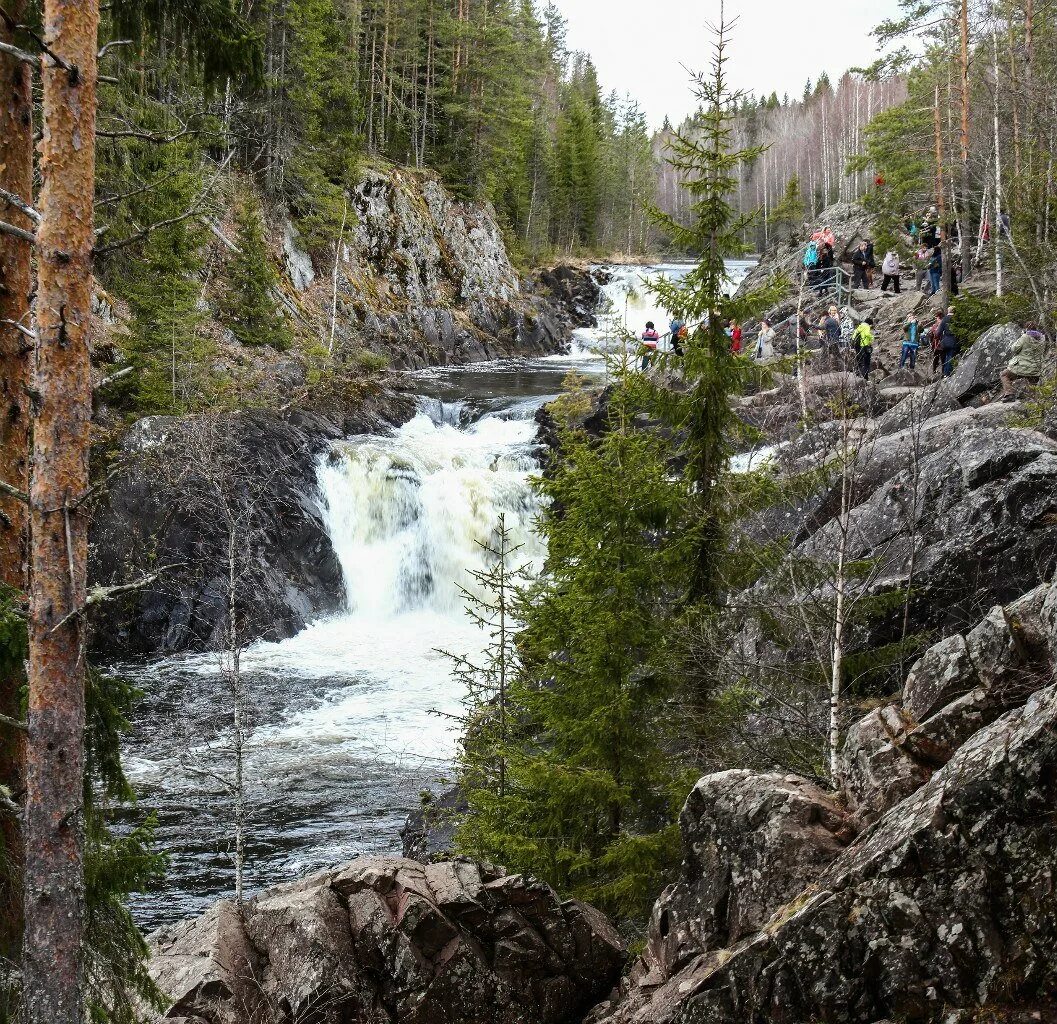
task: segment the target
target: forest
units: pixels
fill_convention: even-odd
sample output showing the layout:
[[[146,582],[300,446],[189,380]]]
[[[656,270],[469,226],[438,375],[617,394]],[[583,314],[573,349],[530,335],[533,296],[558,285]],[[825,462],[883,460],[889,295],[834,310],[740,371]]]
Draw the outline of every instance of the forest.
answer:
[[[672,1022],[1037,1020],[1055,1004],[1052,805],[1057,765],[1053,572],[1057,450],[1051,341],[1057,321],[1057,11],[1034,1],[901,0],[902,15],[876,27],[877,63],[808,81],[802,96],[741,95],[728,88],[729,26],[717,25],[711,63],[691,80],[697,113],[654,133],[635,99],[604,90],[588,54],[569,51],[560,9],[528,0],[0,0],[0,589],[0,1020],[24,1024],[416,1021]],[[255,652],[285,639],[254,625],[259,591],[312,605],[265,561],[305,549],[349,592],[339,528],[371,555],[363,576],[387,573],[388,517],[399,527],[401,601],[455,587],[484,643],[476,655],[432,646],[463,694],[451,770],[456,815],[432,820],[434,794],[422,794],[421,819],[452,832],[443,859],[365,858],[268,895],[246,892],[249,766],[263,729],[249,704]],[[95,662],[106,614],[143,625],[142,590],[210,616],[221,668],[192,685],[224,694],[213,724],[233,750],[217,817],[231,807],[232,897],[190,927],[143,937],[131,899],[158,891],[170,866],[152,810],[139,811],[124,752],[145,691]],[[393,371],[377,347],[336,341],[339,319],[404,329],[419,274],[448,321],[489,352],[487,324],[533,343],[527,373],[548,373],[526,418],[486,396],[412,393],[434,347]],[[934,223],[946,278],[932,294],[853,289],[845,303],[878,334],[873,375],[824,347],[829,296],[806,296],[803,245],[824,219],[840,226],[839,260],[867,237],[911,267],[923,222]],[[523,298],[541,267],[549,282],[582,277],[595,300],[614,277],[594,266],[612,257],[685,260],[678,277],[642,273],[604,350],[567,363],[574,319],[560,320],[564,353],[540,325],[551,303],[574,309],[577,331],[603,330],[567,288]],[[387,236],[353,240],[364,181],[391,190],[432,249]],[[932,370],[894,365],[910,323],[936,312],[958,347]],[[674,323],[664,352],[641,349],[626,309],[645,295]],[[292,461],[361,489],[273,497]],[[758,335],[772,321],[788,330],[772,360],[731,349],[735,325]],[[469,566],[429,560],[463,517],[474,523]],[[137,550],[102,579],[97,514]],[[166,547],[175,533],[198,565],[194,600],[158,579],[187,569]],[[356,244],[367,254],[366,313],[343,291]],[[429,479],[445,526],[419,543]],[[1037,336],[1040,366],[1005,377],[1018,353]],[[730,262],[754,253],[760,264],[732,294]],[[305,633],[336,613],[333,605],[299,609]],[[151,536],[136,533],[150,503],[170,516]],[[350,525],[331,503],[333,493],[368,515]],[[822,314],[822,348],[800,325]],[[474,308],[475,287],[508,303]],[[299,434],[272,464],[269,442]],[[530,565],[525,529],[546,554]],[[389,505],[356,504],[372,486]]]

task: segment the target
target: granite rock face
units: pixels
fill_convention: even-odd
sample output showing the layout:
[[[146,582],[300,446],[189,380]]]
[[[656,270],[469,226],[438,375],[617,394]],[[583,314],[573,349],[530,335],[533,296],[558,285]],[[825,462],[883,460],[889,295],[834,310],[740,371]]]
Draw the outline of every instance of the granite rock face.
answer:
[[[457,201],[433,173],[394,168],[366,170],[351,197],[350,227],[337,263],[337,350],[364,348],[386,356],[394,368],[413,368],[483,360],[512,355],[538,355],[558,351],[568,340],[570,327],[593,313],[590,273],[566,268],[566,273],[583,280],[581,286],[554,290],[554,271],[523,282],[512,264],[493,211],[488,204]],[[290,260],[287,246],[290,280],[307,288],[310,303],[316,290],[327,294],[316,300],[329,308],[333,284],[330,271],[312,283],[304,272],[303,260]]]
[[[655,907],[648,948],[628,978],[589,1017],[596,1024],[769,1024],[924,1022],[931,1024],[983,1020],[1047,1020],[1057,979],[1053,950],[1057,937],[1057,833],[1051,815],[1057,792],[1057,685],[1053,685],[1056,595],[1047,584],[989,612],[971,631],[940,641],[911,667],[901,704],[874,709],[850,730],[842,752],[838,793],[828,796],[803,780],[735,771],[707,777],[698,783],[683,815],[684,859],[680,880],[663,894]],[[730,927],[732,908],[751,907],[742,927]]]
[[[400,858],[364,858],[338,869],[264,892],[246,904],[241,918],[232,904],[222,901],[200,917],[154,933],[151,974],[170,1003],[161,1020],[186,1019],[207,1024],[344,1024],[356,1021],[395,1024],[559,1024],[580,1020],[584,1011],[613,985],[624,961],[624,949],[618,934],[601,914],[576,900],[561,901],[547,885],[464,859],[426,865]]]

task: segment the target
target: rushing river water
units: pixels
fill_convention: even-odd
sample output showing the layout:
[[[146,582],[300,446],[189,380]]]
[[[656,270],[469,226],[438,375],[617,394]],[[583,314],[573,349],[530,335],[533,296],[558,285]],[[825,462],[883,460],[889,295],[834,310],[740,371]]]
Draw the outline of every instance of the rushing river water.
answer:
[[[252,725],[247,754],[249,832],[246,880],[250,890],[369,853],[398,853],[400,828],[423,788],[444,786],[457,739],[448,715],[458,709],[461,694],[439,649],[471,654],[481,648],[480,635],[465,616],[459,587],[467,585],[501,512],[527,560],[541,565],[546,550],[532,527],[538,506],[529,479],[535,468],[535,411],[558,394],[570,368],[593,377],[606,373],[602,353],[618,345],[623,332],[639,333],[649,318],[664,332],[668,319],[644,286],[647,274],[679,275],[685,266],[617,268],[605,289],[599,328],[577,331],[569,353],[546,359],[485,364],[410,374],[409,386],[421,395],[419,415],[388,435],[356,437],[337,444],[318,462],[318,498],[344,577],[344,612],[319,620],[288,641],[256,644],[242,657]],[[216,778],[226,776],[231,755],[223,740],[227,690],[215,655],[175,658],[128,670],[145,692],[126,752],[126,765],[144,806],[158,816],[158,840],[173,859],[163,891],[137,898],[133,910],[148,928],[191,914],[231,890],[231,798]],[[731,277],[736,282],[751,264],[731,263]]]

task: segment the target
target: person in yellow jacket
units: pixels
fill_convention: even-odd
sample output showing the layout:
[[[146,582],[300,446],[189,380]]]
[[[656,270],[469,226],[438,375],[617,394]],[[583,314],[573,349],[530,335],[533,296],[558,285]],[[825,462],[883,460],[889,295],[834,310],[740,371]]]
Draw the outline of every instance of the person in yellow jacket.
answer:
[[[869,376],[871,367],[872,353],[874,339],[872,318],[867,318],[856,327],[852,335],[852,345],[856,353],[857,372],[866,380]]]

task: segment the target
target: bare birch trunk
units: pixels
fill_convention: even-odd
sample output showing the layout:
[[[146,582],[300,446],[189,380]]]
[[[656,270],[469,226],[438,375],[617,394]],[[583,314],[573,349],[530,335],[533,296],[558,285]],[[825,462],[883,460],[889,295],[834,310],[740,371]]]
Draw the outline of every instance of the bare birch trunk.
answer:
[[[831,778],[835,779],[838,769],[840,710],[841,704],[846,595],[847,588],[846,569],[850,522],[851,494],[849,437],[850,431],[849,411],[846,403],[842,413],[842,446],[841,511],[839,523],[839,542],[835,582],[835,599],[832,653],[830,669],[830,700],[828,734],[828,748]]]

